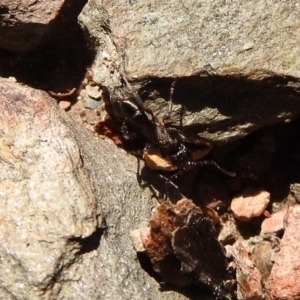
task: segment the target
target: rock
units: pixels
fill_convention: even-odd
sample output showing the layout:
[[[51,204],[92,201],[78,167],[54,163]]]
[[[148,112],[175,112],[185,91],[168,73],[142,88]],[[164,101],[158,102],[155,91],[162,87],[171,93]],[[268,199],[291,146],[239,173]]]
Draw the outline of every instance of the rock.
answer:
[[[47,290],[47,286],[60,284],[61,278],[53,282],[55,276],[60,277],[58,268],[65,269],[74,261],[81,248],[81,242],[91,236],[101,224],[101,209],[93,192],[87,172],[83,169],[78,145],[69,128],[61,122],[51,106],[45,99],[47,94],[1,80],[0,87],[0,104],[2,113],[0,122],[1,140],[1,211],[1,228],[0,239],[1,243],[2,271],[6,275],[2,283],[15,298],[24,297],[35,299],[44,293],[43,289]],[[52,287],[51,292],[54,298],[57,292]],[[14,268],[15,264],[23,267]]]
[[[297,202],[300,203],[300,183],[292,183],[294,184],[290,184],[290,188],[291,194],[295,197]]]
[[[259,271],[261,275],[263,284],[266,289],[268,286],[268,281],[270,273],[274,263],[276,252],[278,252],[280,248],[279,246],[280,242],[279,238],[274,235],[264,235],[264,237],[257,240],[252,247],[251,256],[251,260],[254,262],[255,266]],[[251,247],[248,242],[248,248]]]
[[[193,204],[192,200],[183,199],[173,205],[168,202],[163,202],[157,209],[156,213],[150,220],[150,230],[148,234],[141,237],[146,253],[149,257],[153,265],[154,270],[162,277],[164,282],[180,287],[184,287],[194,285],[205,286],[212,291],[216,299],[223,299],[224,293],[223,281],[225,280],[227,263],[223,248],[216,238],[216,233],[213,225],[210,220],[203,215],[201,209]]]
[[[142,77],[146,74],[158,77],[189,76],[195,72],[215,70],[220,75],[236,74],[242,72],[257,78],[261,78],[269,72],[298,77],[300,76],[297,60],[291,59],[300,56],[297,37],[291,36],[288,32],[295,32],[299,29],[298,14],[300,9],[296,1],[285,3],[277,2],[270,6],[262,0],[256,3],[255,7],[247,3],[238,4],[233,2],[225,3],[220,0],[213,3],[206,1],[199,3],[192,1],[166,3],[153,1],[148,3],[137,2],[110,1],[106,0],[101,2],[107,11],[114,41],[119,53],[126,58],[126,70],[131,77]],[[267,47],[270,51],[264,51]],[[207,66],[211,64],[211,69]]]
[[[1,174],[0,193],[1,197],[0,222],[1,284],[0,299],[60,299],[64,298],[95,299],[102,297],[106,299],[184,299],[184,296],[172,291],[161,294],[158,290],[159,285],[141,268],[129,238],[129,232],[134,228],[145,226],[156,200],[152,200],[149,190],[141,190],[136,179],[136,159],[115,146],[112,142],[98,138],[90,131],[76,125],[47,93],[5,80],[0,78],[0,154]]]
[[[56,94],[57,98],[61,100],[63,96],[74,89],[78,90],[85,75],[87,66],[93,62],[94,53],[84,36],[84,32],[77,22],[77,18],[79,13],[87,0],[69,1],[71,0],[56,0],[52,1],[42,0],[5,0],[0,2],[0,17],[1,21],[0,32],[0,77],[6,77],[13,76],[20,82],[24,83],[30,86]],[[70,100],[67,96],[64,100]]]
[[[81,90],[80,95],[85,103],[85,107],[89,109],[94,109],[98,107],[102,104],[102,98],[103,90],[99,89],[99,87],[97,86],[93,86],[87,85],[86,84],[85,89]]]
[[[275,256],[275,262],[271,272],[269,285],[271,295],[273,300],[286,299],[300,299],[300,286],[296,278],[300,278],[300,263],[298,255],[300,248],[299,228],[300,206],[298,205],[291,208],[289,208],[285,218],[284,225],[285,231],[280,243],[280,251]]]
[[[221,222],[221,226],[222,225],[219,231],[218,238],[219,242],[220,242],[224,245],[228,244],[232,244],[237,241],[242,239],[241,235],[237,227],[236,222],[232,214],[227,213],[222,216]]]
[[[96,100],[100,100],[102,96],[103,92],[103,90],[99,89],[99,87],[98,86],[94,86],[86,85],[85,89],[87,93],[88,96]]]
[[[120,75],[115,69],[115,65],[118,64],[119,56],[117,50],[109,33],[111,28],[109,27],[110,21],[106,8],[103,6],[101,1],[96,0],[91,0],[86,4],[78,18],[83,27],[87,30],[89,35],[102,43],[97,44],[97,53],[93,63],[90,69],[91,79],[100,86],[105,87],[111,91],[121,86]]]
[[[72,1],[66,0],[56,0],[50,1],[44,0],[40,1],[32,0],[23,1],[15,0],[14,1],[6,0],[1,1],[1,20],[2,24],[0,28],[0,48],[17,52],[29,52],[37,49],[49,42],[57,29],[67,20],[70,15],[70,9],[76,5],[72,5]]]
[[[135,249],[138,252],[145,252],[144,243],[146,243],[150,235],[150,228],[148,227],[144,228],[142,228],[131,231],[130,236]]]
[[[86,100],[85,104],[85,108],[92,109],[94,109],[100,106],[101,104],[101,102],[97,100],[95,100],[92,98],[88,97]]]
[[[276,212],[277,213],[272,214],[269,218],[267,218],[262,222],[261,229],[261,235],[268,233],[277,232],[283,230],[284,224],[284,219],[287,212],[287,209]]]
[[[257,191],[246,189],[241,195],[234,198],[231,203],[231,209],[233,213],[235,218],[243,221],[247,221],[255,217],[259,216],[263,213],[269,202],[270,198],[270,194],[266,191]]]
[[[61,100],[63,101],[59,101],[59,107],[60,107],[65,110],[69,109],[71,106],[71,102],[69,101]]]
[[[263,288],[261,282],[261,274],[250,259],[246,250],[240,242],[236,242],[233,246],[226,246],[226,250],[232,255],[234,260],[236,264],[237,292],[237,298],[241,300],[259,300],[264,298]]]
[[[284,4],[278,1],[270,6],[261,0],[254,7],[246,3],[225,3],[220,0],[214,2],[206,1],[197,4],[190,0],[183,3],[176,1],[166,3],[153,1],[145,3],[137,1],[131,2],[90,0],[79,17],[80,21],[94,39],[101,41],[92,69],[93,79],[97,84],[107,87],[112,94],[111,100],[120,96],[116,91],[120,86],[120,77],[115,66],[125,72],[131,81],[135,81],[137,86],[146,101],[146,106],[150,108],[159,116],[167,111],[168,107],[165,100],[169,97],[170,87],[174,77],[178,78],[174,93],[173,122],[177,125],[183,124],[194,135],[198,134],[217,143],[225,143],[238,139],[266,125],[282,122],[288,122],[299,115],[300,107],[298,99],[300,70],[297,68],[300,55],[297,36],[288,33],[299,31],[298,16],[300,8],[295,0]],[[147,83],[144,78],[152,78]]]

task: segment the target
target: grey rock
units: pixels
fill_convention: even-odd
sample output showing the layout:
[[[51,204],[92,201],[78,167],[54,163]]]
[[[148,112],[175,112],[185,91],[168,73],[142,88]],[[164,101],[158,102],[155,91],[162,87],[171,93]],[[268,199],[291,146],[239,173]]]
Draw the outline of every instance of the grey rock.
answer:
[[[300,77],[299,62],[300,50],[298,46],[298,35],[299,25],[298,18],[300,10],[299,3],[295,0],[284,3],[278,0],[270,3],[261,0],[254,3],[246,2],[240,3],[219,1],[175,1],[169,2],[147,1],[113,1],[103,0],[103,5],[108,13],[114,42],[120,54],[124,57],[123,63],[126,70],[131,77],[143,77],[147,75],[158,77],[189,76],[204,69],[209,65],[220,75],[239,74],[246,74],[258,79],[266,76],[269,72],[296,77]]]
[[[87,100],[85,106],[86,108],[93,109],[97,108],[97,107],[102,103],[98,101],[91,98],[87,98]]]
[[[90,36],[96,40],[97,53],[90,71],[94,82],[111,90],[121,86],[120,79],[120,75],[114,70],[114,66],[118,61],[119,57],[115,46],[111,37],[109,25],[110,21],[106,9],[102,6],[102,1],[92,0],[86,4],[78,18],[83,27],[87,30]]]
[[[102,104],[100,100],[101,100],[103,91],[98,89],[100,88],[97,86],[91,86],[87,85],[81,92],[80,95],[84,100],[86,108],[93,109],[97,108],[100,104]]]

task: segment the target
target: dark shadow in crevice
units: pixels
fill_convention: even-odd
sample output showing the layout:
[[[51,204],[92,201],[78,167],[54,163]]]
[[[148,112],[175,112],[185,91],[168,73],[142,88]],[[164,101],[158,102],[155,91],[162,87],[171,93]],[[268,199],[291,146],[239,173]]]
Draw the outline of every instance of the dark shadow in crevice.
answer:
[[[161,282],[162,281],[162,277],[156,272],[154,271],[153,266],[149,258],[145,253],[141,252],[137,252],[137,258],[140,264],[140,265],[145,272],[147,272],[150,277],[154,278],[157,282]]]
[[[270,202],[266,209],[270,213],[276,212],[274,208],[279,210],[289,206],[295,205],[300,196],[293,197],[289,197],[291,184],[300,183],[300,142],[298,138],[300,135],[300,118],[288,123],[276,124],[264,127],[252,133],[240,140],[230,143],[227,145],[215,147],[204,159],[212,159],[225,169],[236,172],[237,176],[234,178],[230,178],[211,167],[198,167],[187,172],[182,173],[178,178],[173,180],[174,192],[168,194],[166,181],[175,173],[156,171],[151,171],[146,167],[142,168],[139,174],[139,181],[150,187],[157,192],[158,195],[164,195],[174,203],[185,197],[192,199],[196,205],[204,205],[220,198],[225,206],[230,207],[230,203],[233,198],[248,189],[255,191],[260,191],[264,190],[269,192],[271,196]],[[237,222],[240,233],[246,238],[260,234],[261,224],[265,217],[262,216],[247,222]]]
[[[82,0],[78,1],[66,1],[57,18],[49,25],[50,29],[46,31],[46,29],[40,29],[48,32],[49,36],[43,38],[43,42],[38,46],[36,51],[28,53],[21,53],[23,48],[20,48],[20,53],[11,52],[6,50],[0,50],[0,77],[15,77],[18,81],[35,88],[58,93],[65,93],[75,88],[79,87],[86,73],[87,68],[92,64],[96,53],[94,46],[86,37],[84,31],[77,22],[77,17],[88,0]],[[31,26],[46,26],[39,24],[21,24],[25,33],[31,30]]]
[[[69,241],[78,243],[80,245],[80,249],[77,254],[80,255],[82,255],[98,249],[102,235],[105,233],[105,229],[103,228],[97,228],[95,232],[94,232],[89,236],[85,238],[70,238]]]
[[[177,185],[173,182],[169,180],[170,176],[174,174],[174,172],[152,171],[147,167],[143,166],[137,174],[137,178],[139,185],[143,188],[147,187],[152,193],[152,197],[157,199],[160,202],[167,199],[172,202],[175,203],[184,197]]]
[[[162,278],[159,274],[154,271],[152,264],[149,258],[146,254],[139,252],[138,251],[137,256],[137,257],[142,268],[148,275],[154,279],[160,284],[160,289],[158,289],[162,292],[175,291],[181,294],[182,294],[189,299],[194,300],[198,299],[209,300],[213,300],[213,296],[212,295],[209,291],[205,290],[205,287],[202,288],[198,286],[194,285],[188,287],[182,288],[176,287],[172,285],[163,283]]]
[[[266,78],[259,80],[252,79],[245,76],[235,75],[226,76],[214,75],[207,75],[203,76],[202,74],[178,78],[174,91],[173,100],[174,104],[181,104],[187,116],[201,111],[206,108],[216,109],[224,116],[223,120],[215,119],[211,115],[211,121],[203,123],[199,122],[196,115],[193,123],[184,127],[184,132],[191,135],[203,132],[205,130],[212,134],[241,125],[250,124],[249,128],[242,127],[245,134],[250,133],[264,126],[284,121],[289,118],[295,118],[300,116],[300,103],[299,99],[300,91],[300,80],[291,76],[282,76],[271,74],[266,75]],[[174,78],[149,78],[140,90],[140,94],[143,100],[151,99],[152,95],[169,100],[170,88]],[[181,123],[178,119],[179,112],[173,112],[174,121],[177,125]],[[240,136],[234,137],[228,137],[227,142],[240,138]]]
[[[221,76],[213,74],[199,74],[188,77],[178,78],[174,91],[173,104],[181,104],[187,112],[187,116],[195,113],[192,125],[177,126],[187,138],[200,136],[203,131],[222,134],[227,131],[226,138],[221,143],[215,144],[213,150],[202,159],[211,159],[224,169],[237,173],[236,179],[231,185],[240,186],[232,189],[231,199],[247,187],[260,190],[264,189],[270,192],[272,196],[272,201],[280,201],[288,195],[290,183],[300,182],[300,156],[299,129],[300,103],[299,99],[300,91],[300,80],[290,76],[282,76],[264,73],[264,79],[255,79],[239,75]],[[140,87],[138,93],[148,106],[153,99],[154,114],[159,114],[162,106],[167,107],[173,78],[145,78],[143,82],[139,80]],[[175,173],[157,171],[152,172],[142,169],[138,177],[140,183],[147,182],[149,186],[158,191],[157,196],[166,195],[167,180]],[[209,123],[202,124],[196,119],[197,113],[208,107],[215,109],[223,115],[225,119],[217,118]],[[192,174],[184,173],[180,179],[185,177],[189,180],[188,184],[197,188],[192,182],[196,175],[203,174],[217,173],[210,168],[199,168],[198,174]],[[178,188],[175,196],[168,197],[178,201],[182,194],[194,200],[196,196],[183,192],[183,181],[179,180]],[[165,104],[158,106],[155,111],[155,100],[160,97],[165,98]],[[226,182],[228,178],[222,175],[219,181]],[[176,116],[176,111],[171,114],[171,122]],[[236,131],[237,135],[230,136],[230,131]],[[137,127],[136,131],[142,130]]]
[[[256,131],[239,141],[232,143],[231,150],[227,151],[227,155],[223,157],[224,161],[231,161],[233,169],[238,173],[237,178],[233,178],[240,184],[240,189],[237,194],[246,188],[251,188],[270,192],[271,198],[267,211],[272,212],[272,203],[279,201],[284,202],[290,192],[290,183],[300,183],[300,141],[298,138],[300,135],[300,118],[289,123],[278,124],[267,126]],[[179,191],[183,192],[187,185],[191,184],[195,187],[199,188],[202,183],[201,176],[212,180],[206,180],[204,186],[211,184],[211,190],[220,190],[219,186],[214,183],[214,180],[226,186],[227,177],[218,178],[218,174],[204,167],[197,175],[188,177],[186,183],[181,179],[177,182]],[[201,288],[193,287],[182,290],[180,288],[168,285],[162,285],[160,277],[155,273],[149,260],[145,255],[139,255],[139,260],[143,269],[151,276],[161,284],[162,291],[172,290],[180,293],[191,299],[204,299]],[[263,215],[246,222],[236,221],[237,228],[240,234],[246,239],[260,235],[262,221],[266,218]],[[151,172],[146,168],[141,171],[142,180],[145,181],[163,192],[165,189],[164,182],[159,178],[160,172]],[[198,183],[193,184],[191,178]],[[197,201],[195,197],[193,200],[196,205]],[[222,147],[216,150],[222,152]],[[230,199],[235,196],[232,192]],[[204,198],[197,197],[200,201]],[[216,199],[223,199],[222,197]]]

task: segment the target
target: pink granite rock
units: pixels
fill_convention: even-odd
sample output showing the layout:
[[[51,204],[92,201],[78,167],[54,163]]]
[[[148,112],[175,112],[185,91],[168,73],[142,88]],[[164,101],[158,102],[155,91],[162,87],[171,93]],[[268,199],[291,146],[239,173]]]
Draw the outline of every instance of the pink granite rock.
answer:
[[[272,269],[269,282],[270,290],[273,299],[279,300],[280,299],[300,299],[300,261],[299,257],[300,249],[299,223],[300,217],[300,206],[298,205],[288,210],[284,222],[285,232],[280,244],[281,248],[275,257],[275,263]]]
[[[247,251],[244,247],[240,242],[236,242],[233,246],[227,246],[226,249],[233,257],[236,264],[237,272],[236,270],[237,284],[237,298],[243,300],[259,300],[264,298],[263,288],[261,282],[261,275],[259,271],[249,257]]]
[[[257,191],[246,189],[248,190],[243,191],[241,195],[238,196],[233,199],[231,205],[231,209],[234,215],[234,217],[243,221],[247,221],[255,217],[259,216],[263,213],[269,202],[270,198],[270,193],[266,191]]]
[[[72,102],[63,100],[59,102],[59,107],[60,107],[65,110],[69,109],[71,107],[71,103]]]
[[[268,218],[267,218],[262,222],[261,229],[261,234],[271,233],[273,232],[277,232],[283,229],[284,223],[284,218],[287,212],[287,210],[282,210],[273,214]]]

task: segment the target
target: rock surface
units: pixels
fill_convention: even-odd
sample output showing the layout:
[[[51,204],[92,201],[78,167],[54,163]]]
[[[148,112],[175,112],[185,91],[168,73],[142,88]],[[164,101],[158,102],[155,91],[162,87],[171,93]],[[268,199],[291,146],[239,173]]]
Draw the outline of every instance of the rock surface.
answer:
[[[251,253],[251,259],[256,267],[259,271],[261,275],[263,285],[266,291],[268,291],[269,278],[275,259],[275,255],[280,249],[280,239],[274,235],[266,235],[262,238],[255,238],[257,239],[256,243],[252,244],[248,243],[247,247],[248,253]]]
[[[275,256],[275,263],[272,269],[270,277],[270,291],[274,300],[289,299],[300,299],[300,287],[299,283],[300,273],[300,263],[298,255],[300,248],[299,228],[300,210],[300,205],[292,207],[288,211],[284,223],[285,231],[282,239],[280,243],[280,251]]]
[[[108,12],[113,38],[119,53],[124,57],[124,66],[129,74],[133,77],[142,77],[147,74],[158,77],[189,76],[194,73],[206,69],[205,66],[209,65],[219,74],[225,75],[242,73],[249,74],[254,77],[260,77],[272,72],[284,75],[300,77],[299,62],[300,53],[297,36],[292,32],[298,32],[300,28],[298,17],[300,10],[299,2],[295,0],[284,3],[278,0],[269,3],[262,0],[255,3],[247,2],[242,3],[217,1],[196,2],[191,0],[183,2],[179,1],[167,2],[150,1],[146,2],[134,1],[128,2],[103,0],[103,5]]]
[[[70,119],[46,93],[0,79],[0,104],[1,108],[0,127],[1,184],[0,243],[1,260],[0,271],[3,275],[1,279],[0,299],[63,299],[96,299],[100,297],[107,299],[144,299],[149,297],[155,299],[183,299],[184,297],[174,292],[158,293],[158,284],[141,269],[129,237],[130,230],[146,225],[152,209],[156,202],[150,199],[149,192],[140,190],[136,178],[137,165],[134,158],[119,149],[111,142],[101,140],[85,129],[81,128]]]
[[[237,242],[232,246],[227,246],[226,248],[228,252],[232,255],[237,266],[237,299],[242,300],[260,300],[264,299],[263,288],[261,282],[261,274],[250,259],[246,250],[241,243]]]

